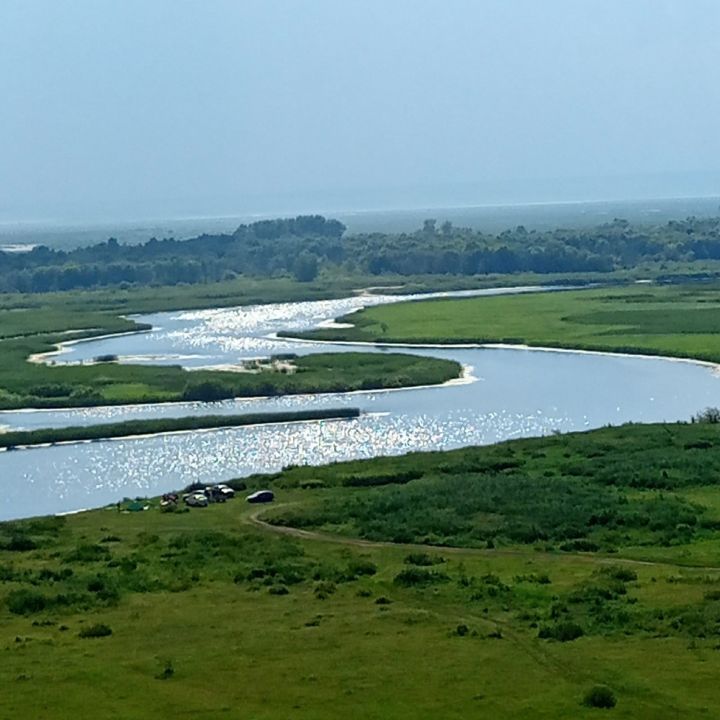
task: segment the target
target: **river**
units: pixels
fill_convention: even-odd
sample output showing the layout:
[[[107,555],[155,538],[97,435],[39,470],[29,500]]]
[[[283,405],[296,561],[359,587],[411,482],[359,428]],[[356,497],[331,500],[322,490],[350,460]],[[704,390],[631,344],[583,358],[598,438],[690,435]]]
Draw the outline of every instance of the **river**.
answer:
[[[62,445],[0,453],[0,519],[69,511],[106,504],[125,497],[152,495],[197,481],[214,482],[258,472],[272,472],[290,464],[322,464],[338,460],[491,443],[511,438],[593,428],[608,424],[684,420],[705,406],[720,405],[720,379],[713,367],[668,359],[518,348],[426,347],[408,349],[413,353],[455,359],[466,367],[468,379],[438,387],[385,391],[247,399],[214,403],[184,403],[62,410],[0,412],[0,426],[19,429],[87,424],[136,418],[353,406],[365,411],[358,419],[236,428]],[[153,331],[65,345],[55,362],[79,362],[106,353],[118,354],[123,362],[181,364],[189,368],[217,367],[281,352],[304,354],[330,351],[384,351],[381,347],[302,342],[275,338],[280,330],[299,331],[314,327],[361,307],[418,298],[414,296],[363,295],[346,299],[153,314],[137,318],[153,325]],[[458,294],[490,294],[532,291],[529,287]]]

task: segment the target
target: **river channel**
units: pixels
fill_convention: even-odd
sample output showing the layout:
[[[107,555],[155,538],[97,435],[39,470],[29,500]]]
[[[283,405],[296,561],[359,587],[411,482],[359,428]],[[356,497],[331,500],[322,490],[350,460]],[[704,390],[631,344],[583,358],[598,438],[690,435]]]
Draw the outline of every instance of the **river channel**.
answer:
[[[465,366],[467,379],[437,387],[384,391],[246,399],[216,403],[181,403],[64,410],[0,412],[0,426],[15,429],[65,426],[154,417],[358,406],[364,413],[357,419],[257,426],[60,445],[0,453],[0,519],[70,511],[112,503],[124,497],[153,495],[197,481],[215,482],[252,473],[275,471],[289,464],[322,464],[339,460],[490,443],[517,437],[594,428],[609,424],[684,420],[705,406],[720,405],[720,376],[708,365],[658,358],[517,348],[423,346],[405,350],[412,353],[454,359]],[[152,331],[66,345],[53,362],[82,362],[103,354],[117,354],[122,362],[184,365],[189,368],[221,367],[277,353],[305,354],[331,351],[388,351],[382,347],[301,342],[275,338],[277,331],[300,331],[315,327],[361,307],[418,298],[414,296],[364,295],[345,299],[154,314],[137,318],[154,326]],[[533,291],[529,287],[452,295]]]

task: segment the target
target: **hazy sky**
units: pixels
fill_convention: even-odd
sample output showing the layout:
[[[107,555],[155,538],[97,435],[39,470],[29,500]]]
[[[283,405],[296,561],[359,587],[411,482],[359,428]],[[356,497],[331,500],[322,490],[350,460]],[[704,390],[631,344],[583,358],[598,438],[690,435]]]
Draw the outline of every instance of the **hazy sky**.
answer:
[[[720,193],[720,0],[0,0],[0,219],[108,218],[339,209],[605,197]]]

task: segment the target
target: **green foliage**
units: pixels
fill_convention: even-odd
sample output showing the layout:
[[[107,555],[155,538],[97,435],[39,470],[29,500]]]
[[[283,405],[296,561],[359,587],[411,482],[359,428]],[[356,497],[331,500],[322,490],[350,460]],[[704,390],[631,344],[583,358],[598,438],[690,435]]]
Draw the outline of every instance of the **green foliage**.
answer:
[[[594,708],[607,709],[613,708],[617,703],[616,697],[610,688],[602,685],[597,685],[587,691],[583,698],[583,705]]]
[[[711,427],[705,424],[609,427],[595,432],[516,441],[485,448],[470,448],[444,453],[411,454],[403,457],[334,464],[330,470],[298,468],[285,473],[280,483],[298,487],[306,475],[324,481],[327,485],[365,487],[361,492],[332,494],[307,508],[287,508],[270,519],[274,522],[306,528],[324,528],[373,540],[478,547],[510,545],[552,546],[568,553],[614,552],[629,545],[675,547],[712,535],[718,524],[703,508],[682,496],[679,491],[696,484],[717,485],[720,474],[720,446]],[[621,579],[634,571],[622,567],[612,570]]]
[[[404,563],[419,566],[430,566],[443,563],[444,559],[437,555],[433,555],[423,552],[414,552],[407,555],[404,560]]]
[[[712,424],[716,424],[720,423],[720,408],[714,407],[708,407],[691,418],[693,422],[702,422]]]
[[[140,245],[121,245],[111,237],[107,242],[66,251],[38,247],[27,253],[3,253],[0,275],[0,292],[34,293],[82,288],[163,285],[190,285],[220,281],[238,275],[269,278],[282,273],[306,284],[314,280],[320,271],[331,276],[357,272],[374,276],[450,275],[458,277],[525,272],[541,274],[578,272],[603,274],[648,263],[661,264],[671,262],[703,266],[720,258],[717,218],[691,218],[656,226],[634,226],[622,220],[579,230],[528,231],[520,227],[494,235],[444,222],[439,229],[426,225],[412,233],[371,233],[343,237],[346,228],[340,222],[317,216],[301,216],[294,218],[261,221],[240,227],[232,234],[204,235],[184,241],[152,238]]]
[[[391,304],[364,309],[340,319],[352,327],[318,329],[302,335],[306,337],[332,340],[420,343],[520,343],[535,346],[664,355],[713,361],[720,361],[720,317],[713,306],[720,301],[718,283],[698,285],[653,285],[608,289],[592,289],[521,295],[454,299],[450,298]]]
[[[292,267],[293,274],[296,280],[300,282],[311,282],[317,277],[319,269],[318,257],[314,254],[307,251],[303,251],[297,257]]]
[[[397,585],[403,587],[420,587],[448,581],[449,577],[443,573],[431,571],[415,567],[410,567],[402,570],[396,575],[393,582]]]
[[[12,590],[8,595],[6,601],[9,611],[14,614],[27,615],[37,613],[42,611],[50,604],[48,598],[42,593],[32,590],[23,588],[23,589]]]
[[[560,642],[570,642],[584,635],[584,631],[582,627],[574,622],[567,621],[565,622],[560,622],[556,624],[542,627],[537,636],[544,639],[551,639]]]
[[[112,635],[112,629],[107,625],[103,623],[98,623],[82,628],[78,634],[79,638],[95,638],[106,637]]]
[[[235,415],[209,415],[132,421],[84,426],[42,429],[30,431],[13,431],[0,434],[0,447],[41,444],[51,442],[72,441],[118,437],[219,427],[234,427],[267,423],[277,423],[295,421],[308,421],[335,418],[351,418],[359,416],[359,410],[352,408],[340,408],[336,410],[289,411],[276,413],[266,413]],[[32,542],[27,537],[25,542]]]

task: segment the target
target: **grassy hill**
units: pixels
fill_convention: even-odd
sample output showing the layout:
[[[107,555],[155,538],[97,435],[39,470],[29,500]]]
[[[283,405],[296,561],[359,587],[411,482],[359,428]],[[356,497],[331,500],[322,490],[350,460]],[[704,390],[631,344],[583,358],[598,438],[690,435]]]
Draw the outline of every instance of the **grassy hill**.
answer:
[[[720,628],[720,436],[715,424],[613,427],[588,433],[509,442],[497,446],[336,464],[320,468],[301,467],[245,480],[249,490],[270,486],[276,491],[277,504],[253,507],[241,499],[185,512],[162,512],[154,500],[146,512],[119,512],[115,506],[61,518],[32,519],[0,524],[0,717],[66,718],[92,712],[96,717],[401,718],[594,718],[600,711],[581,704],[594,685],[608,686],[618,702],[608,718],[709,718],[720,703],[718,684]],[[541,536],[521,532],[531,516]]]

